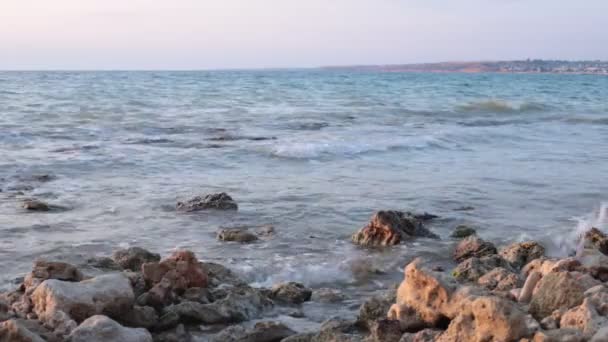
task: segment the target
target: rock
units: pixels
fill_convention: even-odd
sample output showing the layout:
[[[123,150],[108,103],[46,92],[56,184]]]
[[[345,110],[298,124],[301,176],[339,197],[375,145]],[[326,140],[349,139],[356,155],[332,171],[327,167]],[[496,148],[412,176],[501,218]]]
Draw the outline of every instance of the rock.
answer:
[[[132,327],[151,328],[155,326],[158,321],[159,317],[153,307],[147,306],[141,306],[135,305],[129,310],[120,315],[120,316],[117,320],[122,324],[128,327]]]
[[[399,342],[434,342],[442,332],[441,330],[433,329],[425,329],[415,333],[407,333],[403,334]]]
[[[466,225],[461,225],[457,226],[451,234],[450,237],[457,238],[465,238],[472,235],[476,235],[476,233],[477,233],[475,229]]]
[[[439,342],[467,341],[474,342],[497,341],[516,341],[530,334],[528,320],[524,312],[519,309],[515,304],[508,300],[497,297],[484,296],[473,300],[471,304],[467,306],[463,306],[461,311],[450,323],[447,329],[437,340]]]
[[[523,303],[529,303],[532,297],[534,289],[535,289],[542,276],[541,271],[532,271],[528,276],[518,297],[518,302]]]
[[[105,271],[118,271],[122,270],[122,267],[115,262],[112,258],[106,257],[92,257],[88,259],[87,258],[85,266],[89,266]]]
[[[454,253],[454,261],[461,262],[472,257],[480,258],[486,256],[497,254],[496,247],[492,243],[484,241],[484,240],[476,236],[469,236],[461,241],[456,247]]]
[[[27,289],[33,289],[45,280],[52,279],[75,282],[82,280],[84,275],[74,266],[70,264],[62,262],[50,262],[43,260],[36,260],[31,271],[24,279],[24,287]]]
[[[329,288],[321,288],[313,291],[311,299],[313,301],[323,303],[336,303],[344,301],[346,297],[340,290]]]
[[[363,339],[356,325],[356,323],[348,320],[338,319],[329,319],[322,324],[319,332],[312,337],[311,342],[363,342]]]
[[[499,253],[500,256],[511,264],[515,268],[519,269],[534,259],[538,259],[544,256],[545,250],[543,246],[538,243],[534,241],[528,241],[526,242],[515,243],[501,249]]]
[[[522,287],[522,281],[520,277],[516,274],[502,267],[498,267],[485,274],[478,279],[478,284],[490,290],[507,291],[517,288]]]
[[[312,295],[312,290],[308,289],[302,284],[294,282],[289,282],[278,284],[273,286],[271,290],[271,298],[282,302],[294,304],[300,304],[304,302],[309,301]]]
[[[476,209],[472,206],[460,206],[462,207],[458,207],[452,210],[456,211],[471,211]]]
[[[438,238],[438,236],[426,229],[420,220],[412,216],[399,211],[378,211],[372,217],[369,223],[352,236],[352,241],[357,244],[369,246],[386,246],[399,244],[402,241],[410,240],[416,237]]]
[[[18,319],[11,319],[0,323],[0,341],[7,342],[31,342],[60,341],[58,337],[53,337],[47,330],[45,338],[40,335],[41,330],[45,330],[39,324],[33,321],[29,321]]]
[[[23,200],[22,207],[23,208],[30,211],[50,211],[50,206],[46,203],[36,199],[28,199],[24,201]]]
[[[360,306],[359,313],[357,320],[357,324],[368,329],[370,328],[372,323],[377,320],[383,318],[387,317],[387,313],[391,307],[391,306],[396,300],[396,295],[394,291],[389,292],[391,293],[385,295],[377,296],[372,297],[367,300]]]
[[[236,325],[228,327],[217,334],[211,339],[211,342],[279,342],[286,338],[295,334],[295,332],[283,324],[275,322],[257,322],[252,329],[246,329],[245,327]]]
[[[595,308],[588,299],[585,299],[581,305],[565,312],[561,318],[560,325],[561,328],[574,328],[582,331],[584,336],[588,338],[592,337],[602,326],[608,326],[608,319],[599,315]]]
[[[130,270],[136,272],[141,271],[141,268],[144,263],[153,262],[159,262],[161,259],[159,254],[149,252],[149,251],[139,247],[132,247],[124,249],[119,249],[113,253],[112,258],[118,265],[124,269]]]
[[[393,304],[389,310],[387,316],[391,320],[396,321],[400,323],[400,331],[411,332],[416,332],[428,326],[416,310],[409,306],[404,304]]]
[[[585,245],[589,245],[594,246],[598,250],[605,255],[608,255],[608,237],[603,232],[596,228],[592,228],[584,234],[583,238],[585,242]]]
[[[203,304],[207,304],[212,302],[212,297],[210,292],[208,289],[202,288],[192,287],[194,288],[189,288],[182,294],[181,298],[184,300],[198,302]]]
[[[179,324],[176,328],[169,330],[161,332],[155,333],[153,336],[154,342],[192,342],[192,337],[190,334],[185,328],[183,324]]]
[[[420,316],[422,320],[431,326],[441,326],[446,324],[451,314],[450,301],[457,288],[457,284],[453,279],[447,278],[444,274],[430,270],[424,263],[422,259],[417,258],[405,267],[405,278],[398,288],[395,309],[398,309],[404,305],[415,310]],[[403,316],[398,312],[392,313],[398,317]]]
[[[549,330],[536,332],[532,339],[532,342],[584,342],[585,340],[581,332],[577,330],[573,329],[555,329]]]
[[[484,256],[480,258],[476,257],[469,258],[462,262],[453,270],[452,275],[454,278],[460,282],[477,282],[482,276],[496,268],[501,267],[509,270],[510,266],[506,261],[499,256],[494,254],[495,255]]]
[[[586,277],[593,279],[589,276],[576,272],[551,272],[542,277],[537,285],[531,301],[529,310],[532,315],[539,320],[550,314],[555,310],[562,309],[568,309],[582,304],[584,297],[584,292],[588,289],[598,284],[586,279]]]
[[[157,307],[167,304],[174,293],[181,294],[188,288],[195,287],[206,288],[208,281],[207,272],[191,251],[177,251],[167,258],[159,262],[150,262],[142,264],[142,271],[146,284],[152,287],[145,295],[146,297],[145,304]]]
[[[103,313],[115,317],[128,310],[133,305],[134,297],[130,282],[123,274],[115,273],[100,276],[79,282],[69,282],[52,279],[46,280],[36,288],[31,297],[35,312],[41,320],[50,323],[61,311],[77,322],[81,322],[91,316]]]
[[[232,271],[222,265],[215,263],[208,262],[206,263],[202,263],[204,269],[206,269],[208,273],[208,282],[210,287],[217,287],[221,285],[242,286],[248,284],[238,276]]]
[[[122,326],[108,317],[101,315],[96,315],[87,319],[78,326],[69,336],[71,342],[105,342],[110,341],[133,342],[152,342],[152,337],[146,329],[140,328],[127,328]]]
[[[236,228],[225,228],[219,230],[217,234],[217,239],[223,241],[228,241],[244,243],[252,242],[258,240],[258,237],[254,234],[250,232],[246,229]]]
[[[585,298],[589,299],[590,302],[601,316],[608,316],[608,288],[604,285],[599,285],[588,289],[584,294]]]
[[[411,216],[421,221],[429,221],[435,219],[440,217],[437,215],[431,214],[427,212],[421,213],[417,213],[409,212],[409,211],[405,213],[409,216]]]
[[[600,328],[597,333],[591,338],[590,342],[603,342],[608,341],[608,326]]]
[[[230,323],[246,321],[259,316],[265,310],[272,306],[272,302],[259,291],[250,287],[232,288],[226,297],[209,304],[203,304],[196,302],[186,301],[173,305],[164,308],[160,320],[159,325],[166,329],[176,326],[180,322],[194,322],[208,324]]]
[[[400,322],[395,320],[386,319],[382,319],[373,322],[370,329],[371,341],[376,342],[399,342],[402,335],[400,327]]]
[[[237,210],[238,206],[236,202],[226,193],[222,192],[223,193],[219,193],[209,194],[204,196],[197,196],[185,202],[178,202],[176,206],[178,211],[191,212],[210,209],[225,210]]]

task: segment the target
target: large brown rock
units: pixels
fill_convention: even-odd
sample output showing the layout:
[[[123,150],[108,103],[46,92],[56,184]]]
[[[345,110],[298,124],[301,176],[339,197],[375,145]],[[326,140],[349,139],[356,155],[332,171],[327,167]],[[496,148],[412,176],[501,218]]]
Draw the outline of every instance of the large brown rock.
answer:
[[[589,299],[585,299],[582,304],[565,312],[561,317],[560,326],[562,328],[574,328],[582,331],[585,337],[590,338],[603,326],[608,326],[608,319],[599,315],[599,314]]]
[[[31,297],[35,312],[41,320],[52,326],[66,322],[58,322],[58,317],[65,321],[64,314],[77,322],[81,322],[91,316],[102,313],[115,317],[130,309],[134,301],[134,294],[129,280],[121,273],[103,275],[79,282],[70,282],[52,279],[45,281],[36,288]]]
[[[600,283],[588,275],[577,272],[550,272],[542,277],[536,286],[536,289],[532,297],[529,311],[536,319],[540,320],[549,315],[554,311],[560,309],[568,309],[582,304],[584,297],[584,292],[588,289]]]
[[[247,229],[243,228],[223,228],[218,231],[217,235],[217,239],[221,241],[238,242],[243,243],[247,243],[252,242],[258,240],[258,236]]]
[[[410,240],[416,237],[438,238],[438,236],[425,228],[421,220],[411,215],[398,211],[378,211],[372,217],[369,223],[352,236],[352,241],[357,244],[369,246],[386,246],[399,244],[400,242]]]
[[[208,278],[206,270],[191,251],[177,251],[167,258],[159,262],[150,262],[142,265],[142,271],[146,284],[151,287],[150,291],[146,294],[146,305],[161,306],[166,303],[174,292],[179,294],[183,293],[186,289],[193,287],[205,288],[208,284]]]
[[[148,250],[138,247],[128,247],[130,248],[116,250],[111,257],[121,268],[137,272],[141,271],[141,268],[144,263],[151,262],[157,262],[161,259],[159,254],[149,252]]]
[[[497,254],[497,250],[495,246],[490,242],[488,242],[475,235],[473,235],[466,238],[459,242],[454,251],[453,257],[456,262],[461,262],[472,257],[480,258],[486,256]]]
[[[473,300],[471,304],[463,307],[461,312],[451,321],[447,330],[436,340],[439,342],[475,342],[498,341],[517,341],[521,338],[527,336],[531,333],[528,321],[526,314],[522,311],[512,302],[503,298],[484,296]]]
[[[543,257],[545,252],[545,248],[537,242],[533,241],[527,241],[525,242],[515,243],[505,247],[500,250],[499,255],[518,269],[529,263],[531,261]]]
[[[238,206],[236,202],[229,195],[224,192],[220,193],[209,194],[204,196],[197,196],[185,202],[178,202],[176,206],[178,211],[191,212],[210,209],[225,210],[237,210]]]

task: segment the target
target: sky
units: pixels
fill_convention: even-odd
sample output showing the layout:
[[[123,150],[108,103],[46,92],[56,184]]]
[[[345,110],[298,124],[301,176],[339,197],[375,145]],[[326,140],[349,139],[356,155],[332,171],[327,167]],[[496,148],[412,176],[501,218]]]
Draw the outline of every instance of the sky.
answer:
[[[80,69],[93,70],[136,69],[209,69],[310,67],[332,65],[418,63],[423,62],[498,60],[533,58],[554,59],[608,59],[608,0],[0,0],[0,70],[27,69]]]

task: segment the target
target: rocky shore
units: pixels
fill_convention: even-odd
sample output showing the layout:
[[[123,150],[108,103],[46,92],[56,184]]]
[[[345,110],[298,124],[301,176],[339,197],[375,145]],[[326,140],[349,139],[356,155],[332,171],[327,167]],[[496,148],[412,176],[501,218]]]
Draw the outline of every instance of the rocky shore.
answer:
[[[298,331],[277,317],[303,317],[301,306],[308,301],[342,301],[341,289],[311,288],[296,282],[278,283],[269,288],[253,287],[231,270],[219,264],[205,261],[205,257],[186,250],[178,250],[165,256],[137,247],[117,249],[111,256],[91,258],[85,265],[75,265],[53,260],[37,260],[16,289],[0,294],[0,341],[30,342],[51,341],[93,342],[104,341],[146,342],[150,341],[333,342],[352,341],[381,342],[516,341],[525,342],[608,341],[608,237],[601,230],[594,228],[580,236],[579,247],[570,257],[558,259],[545,257],[545,249],[540,242],[528,241],[500,247],[484,240],[471,227],[459,226],[452,233],[454,269],[448,269],[420,257],[405,265],[403,281],[395,288],[387,288],[385,295],[364,299],[357,318],[329,317],[314,331]],[[375,213],[369,223],[352,236],[352,242],[367,248],[385,248],[415,239],[440,239],[426,225],[436,216],[388,210]],[[205,210],[238,210],[237,204],[229,195],[223,193],[197,197],[177,204],[176,210],[182,212]],[[251,231],[246,227],[220,229],[218,240],[251,243],[274,233],[273,227],[259,227]]]

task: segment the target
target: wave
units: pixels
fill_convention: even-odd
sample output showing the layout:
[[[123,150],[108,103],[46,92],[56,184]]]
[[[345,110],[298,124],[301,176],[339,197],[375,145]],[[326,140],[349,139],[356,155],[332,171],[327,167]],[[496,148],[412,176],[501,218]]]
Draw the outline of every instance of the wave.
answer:
[[[577,224],[570,234],[566,234],[557,238],[554,238],[553,241],[559,250],[557,254],[564,256],[580,252],[583,246],[581,245],[582,241],[581,236],[586,232],[592,228],[597,228],[601,230],[608,229],[608,203],[602,203],[599,208],[594,211],[593,212],[582,217],[575,218]]]
[[[473,113],[514,113],[537,112],[542,112],[547,110],[548,106],[544,104],[535,102],[524,102],[520,104],[516,104],[503,100],[484,100],[482,101],[472,102],[462,105],[456,106],[455,110],[458,112]]]

